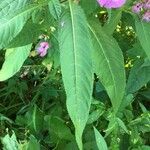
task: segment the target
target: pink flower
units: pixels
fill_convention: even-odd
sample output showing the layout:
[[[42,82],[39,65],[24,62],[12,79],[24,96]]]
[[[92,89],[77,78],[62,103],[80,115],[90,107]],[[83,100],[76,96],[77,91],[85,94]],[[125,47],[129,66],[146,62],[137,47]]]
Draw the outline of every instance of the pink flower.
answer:
[[[146,9],[150,9],[150,0],[146,0],[144,4],[144,8]]]
[[[132,6],[132,10],[133,12],[138,14],[139,13],[140,13],[143,7],[143,3],[140,2],[136,3],[136,4]]]
[[[101,7],[110,8],[118,8],[124,5],[126,1],[127,0],[97,0]]]
[[[143,20],[147,22],[150,22],[150,11],[148,11],[144,13],[142,17],[142,21]]]
[[[38,45],[40,46],[36,49],[38,53],[41,57],[44,57],[47,53],[47,51],[49,47],[49,43],[47,42],[42,42]]]

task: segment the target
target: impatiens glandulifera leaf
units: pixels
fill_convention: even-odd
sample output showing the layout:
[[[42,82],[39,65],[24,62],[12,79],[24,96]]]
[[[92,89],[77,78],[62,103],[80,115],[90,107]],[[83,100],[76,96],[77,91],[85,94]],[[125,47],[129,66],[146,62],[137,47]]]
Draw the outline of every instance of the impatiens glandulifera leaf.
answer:
[[[30,52],[32,44],[30,44],[28,45],[16,48],[14,48],[6,50],[5,59],[5,60],[0,71],[0,81],[2,81],[6,80],[11,77],[20,70],[21,67],[24,62],[28,56]]]
[[[37,12],[42,6],[46,4],[46,2],[42,2],[44,3],[40,3],[36,5],[37,4],[33,5],[29,5],[14,12],[7,15],[3,18],[0,18],[0,48],[2,48],[6,47],[9,42],[21,31],[26,22],[31,16],[32,14]]]
[[[82,150],[82,134],[88,119],[89,111],[91,103],[92,89],[93,85],[92,60],[91,56],[92,56],[91,46],[90,35],[88,31],[88,28],[86,19],[82,9],[77,5],[69,1],[69,9],[62,15],[59,35],[60,39],[60,58],[62,74],[64,84],[67,96],[67,109],[69,113],[69,115],[75,127],[75,131],[76,139],[79,149]]]
[[[107,36],[102,30],[101,26],[92,21],[89,26],[89,28],[91,32],[91,36],[93,43],[93,48],[94,46],[93,52],[94,70],[97,75],[105,88],[111,100],[113,107],[114,111],[117,112],[121,102],[124,95],[125,89],[125,73],[123,56],[121,50],[118,45],[116,41],[110,36]]]
[[[36,42],[40,34],[41,36],[42,32],[42,29],[41,31],[42,26],[38,24],[34,24],[32,21],[28,21],[24,26],[21,32],[7,45],[9,46],[6,46],[6,49],[11,48],[24,46],[29,44],[32,43]]]
[[[120,9],[118,10],[111,10],[110,14],[111,13],[110,19],[109,17],[109,22],[104,25],[104,28],[105,32],[106,32],[111,35],[111,33],[112,35],[115,29],[116,29],[117,25],[119,22],[121,18],[122,14],[122,10]]]
[[[87,15],[91,14],[94,10],[97,10],[95,9],[99,7],[99,6],[96,0],[95,1],[91,0],[88,0],[88,3],[87,0],[81,0],[79,1],[80,5],[84,11]]]
[[[103,137],[95,127],[94,126],[94,131],[95,135],[96,143],[99,150],[108,150],[107,145],[104,138]]]
[[[12,13],[13,13],[21,8],[23,8],[25,5],[29,4],[30,0],[1,0],[0,3],[0,18],[3,18],[8,15]]]
[[[59,1],[60,0],[51,0],[48,5],[49,5],[49,8],[50,12],[55,19],[59,19],[61,12],[61,5]]]
[[[150,81],[150,63],[149,59],[144,59],[146,60],[140,59],[139,60],[135,62],[133,67],[131,69],[128,80],[126,90],[128,94],[133,93],[139,90],[139,89]]]
[[[65,124],[64,120],[60,119],[61,118],[54,116],[56,117],[48,115],[46,117],[45,115],[46,124],[47,122],[48,129],[51,135],[52,137],[52,135],[57,137],[58,139],[62,140],[66,140],[70,141],[74,140],[74,136],[72,135],[70,130],[68,126]]]
[[[143,47],[143,49],[145,52],[148,58],[150,59],[150,23],[147,23],[142,21],[137,18],[135,18],[135,22],[136,30],[137,35],[142,47]]]
[[[43,112],[38,108],[39,107],[35,105],[31,107],[27,113],[26,111],[25,118],[27,125],[31,132],[35,133],[39,133],[42,129],[43,128],[44,116]]]

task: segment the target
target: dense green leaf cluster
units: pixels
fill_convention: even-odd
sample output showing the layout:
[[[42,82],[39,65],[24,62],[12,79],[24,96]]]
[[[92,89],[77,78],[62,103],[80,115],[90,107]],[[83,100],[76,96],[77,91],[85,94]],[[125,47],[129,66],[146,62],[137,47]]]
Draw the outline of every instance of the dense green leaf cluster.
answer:
[[[146,23],[141,20],[131,12],[131,7],[133,2],[129,2],[119,9],[106,9],[99,6],[96,0],[10,0],[0,0],[0,62],[1,66],[0,73],[0,140],[1,138],[0,148],[4,150],[87,150],[125,150],[129,149],[138,150],[145,150],[149,149],[150,141],[150,115],[149,111],[150,89],[150,23]],[[46,57],[40,57],[38,51],[46,47],[40,47],[42,42],[48,43],[48,51]]]

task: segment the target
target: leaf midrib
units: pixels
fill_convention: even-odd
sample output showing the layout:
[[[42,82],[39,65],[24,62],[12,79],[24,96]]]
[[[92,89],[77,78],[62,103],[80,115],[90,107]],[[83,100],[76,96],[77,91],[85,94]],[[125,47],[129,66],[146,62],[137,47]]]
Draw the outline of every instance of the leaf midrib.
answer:
[[[74,21],[74,17],[72,5],[70,0],[69,0],[69,4],[71,19],[72,28],[72,32],[73,46],[73,51],[74,63],[75,64],[76,64],[77,60],[76,55],[76,39],[75,32]],[[77,97],[77,91],[76,86],[77,88],[76,84],[77,86],[77,79],[76,78],[77,74],[78,70],[77,72],[77,66],[76,68],[74,64],[74,69],[73,67],[73,69],[75,74],[74,82],[75,88],[75,100],[77,101],[78,100]],[[75,106],[77,109],[77,103],[76,101],[76,106]],[[77,110],[78,112],[78,109]]]

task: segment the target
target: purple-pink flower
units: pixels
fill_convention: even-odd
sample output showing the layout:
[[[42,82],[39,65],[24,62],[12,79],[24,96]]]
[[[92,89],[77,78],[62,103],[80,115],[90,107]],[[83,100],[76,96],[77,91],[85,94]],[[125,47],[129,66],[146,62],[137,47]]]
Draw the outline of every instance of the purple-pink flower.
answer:
[[[127,0],[97,0],[101,7],[110,8],[118,8],[124,5],[126,1]]]
[[[132,6],[132,10],[133,12],[138,14],[139,13],[140,13],[143,7],[143,3],[140,2],[136,3],[136,4]]]
[[[47,51],[49,47],[49,43],[47,42],[42,42],[38,45],[40,46],[36,49],[38,53],[41,57],[44,57],[47,53]]]
[[[139,16],[143,21],[150,22],[150,0],[141,0],[143,1],[140,0],[139,2],[135,3],[132,7],[132,12],[133,12],[139,15]]]
[[[150,0],[145,0],[144,8],[146,9],[150,9]]]
[[[144,13],[142,17],[142,21],[143,20],[147,22],[150,22],[150,11],[148,11]]]

